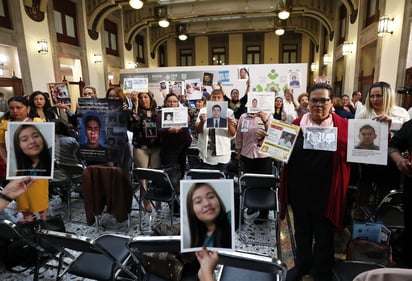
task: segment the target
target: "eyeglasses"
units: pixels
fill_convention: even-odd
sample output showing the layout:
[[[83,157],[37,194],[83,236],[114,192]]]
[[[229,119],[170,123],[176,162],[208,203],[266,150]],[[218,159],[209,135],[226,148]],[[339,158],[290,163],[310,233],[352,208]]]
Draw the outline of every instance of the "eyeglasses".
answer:
[[[319,103],[319,104],[324,105],[326,104],[331,100],[327,98],[311,98],[309,102],[313,105],[315,105]]]
[[[369,98],[372,99],[382,99],[383,97],[383,95],[382,94],[379,94],[375,95],[370,95]]]

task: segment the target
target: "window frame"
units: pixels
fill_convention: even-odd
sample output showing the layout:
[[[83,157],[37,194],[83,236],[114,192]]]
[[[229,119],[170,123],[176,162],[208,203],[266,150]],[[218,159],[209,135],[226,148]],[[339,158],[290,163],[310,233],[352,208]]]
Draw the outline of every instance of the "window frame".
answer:
[[[53,0],[54,13],[57,12],[61,14],[61,25],[63,33],[56,32],[57,41],[77,46],[79,46],[79,41],[77,27],[76,23],[77,21],[76,7],[76,3],[69,1],[65,1]],[[73,21],[73,25],[74,37],[69,36],[67,26],[66,17],[70,17]],[[56,25],[56,18],[55,23]]]
[[[4,11],[4,16],[0,16],[0,27],[10,29],[12,29],[10,14],[8,5],[7,0],[1,0],[3,4]]]
[[[105,46],[106,54],[115,56],[119,56],[119,52],[118,31],[118,27],[117,23],[114,22],[107,19],[105,19],[104,22],[104,26]],[[115,42],[115,48],[113,48],[112,43],[112,36],[114,36]],[[106,44],[106,35],[108,38],[108,47]]]
[[[250,46],[246,46],[245,51],[246,56],[245,58],[246,64],[259,64],[261,63],[262,55],[262,49],[260,45],[248,45]],[[249,55],[253,56],[251,61],[249,61]],[[258,50],[250,50],[250,48],[258,48]],[[258,55],[257,62],[256,59],[256,55]]]

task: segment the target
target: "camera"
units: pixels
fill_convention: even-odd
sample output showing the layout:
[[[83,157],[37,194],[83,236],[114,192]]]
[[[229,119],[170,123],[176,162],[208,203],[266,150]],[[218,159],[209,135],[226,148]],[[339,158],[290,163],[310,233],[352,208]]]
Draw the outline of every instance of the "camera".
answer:
[[[398,95],[399,94],[403,94],[412,95],[412,87],[404,87],[397,90]]]

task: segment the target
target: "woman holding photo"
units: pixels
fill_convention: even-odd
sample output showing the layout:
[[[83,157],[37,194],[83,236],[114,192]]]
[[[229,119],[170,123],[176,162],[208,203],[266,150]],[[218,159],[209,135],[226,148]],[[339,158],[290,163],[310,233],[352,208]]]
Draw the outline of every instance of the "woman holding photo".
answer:
[[[190,234],[190,247],[200,247],[204,246],[208,247],[231,248],[232,246],[232,237],[230,217],[230,212],[227,212],[222,200],[214,188],[209,183],[194,183],[189,190],[187,194],[186,204]]]
[[[136,95],[132,94],[132,103],[133,101],[132,113],[129,117],[128,124],[128,130],[133,132],[132,142],[133,146],[133,156],[135,168],[149,168],[156,169],[160,167],[160,141],[157,136],[156,121],[158,113],[157,109],[157,105],[152,93],[146,92],[141,92]],[[145,212],[152,213],[152,207],[149,201],[145,200],[144,203]],[[142,188],[141,192],[145,192],[147,188],[146,181],[142,181]],[[160,208],[160,202],[158,202],[156,206]]]
[[[19,211],[23,213],[25,220],[33,220],[35,212],[38,212],[42,220],[46,220],[48,205],[48,179],[37,179],[26,193],[17,199],[17,206]],[[8,101],[9,111],[2,117],[0,125],[0,155],[3,161],[7,162],[7,152],[5,142],[5,136],[8,126],[8,122],[42,122],[42,118],[34,118],[32,119],[28,117],[30,108],[28,100],[21,96],[13,96]]]

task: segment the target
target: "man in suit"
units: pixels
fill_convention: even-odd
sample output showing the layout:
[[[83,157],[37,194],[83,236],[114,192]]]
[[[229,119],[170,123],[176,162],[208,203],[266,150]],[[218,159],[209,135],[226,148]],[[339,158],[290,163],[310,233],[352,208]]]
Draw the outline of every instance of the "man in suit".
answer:
[[[221,106],[217,104],[216,104],[212,107],[212,111],[213,117],[207,119],[207,127],[216,128],[226,128],[227,126],[227,119],[221,117]]]

